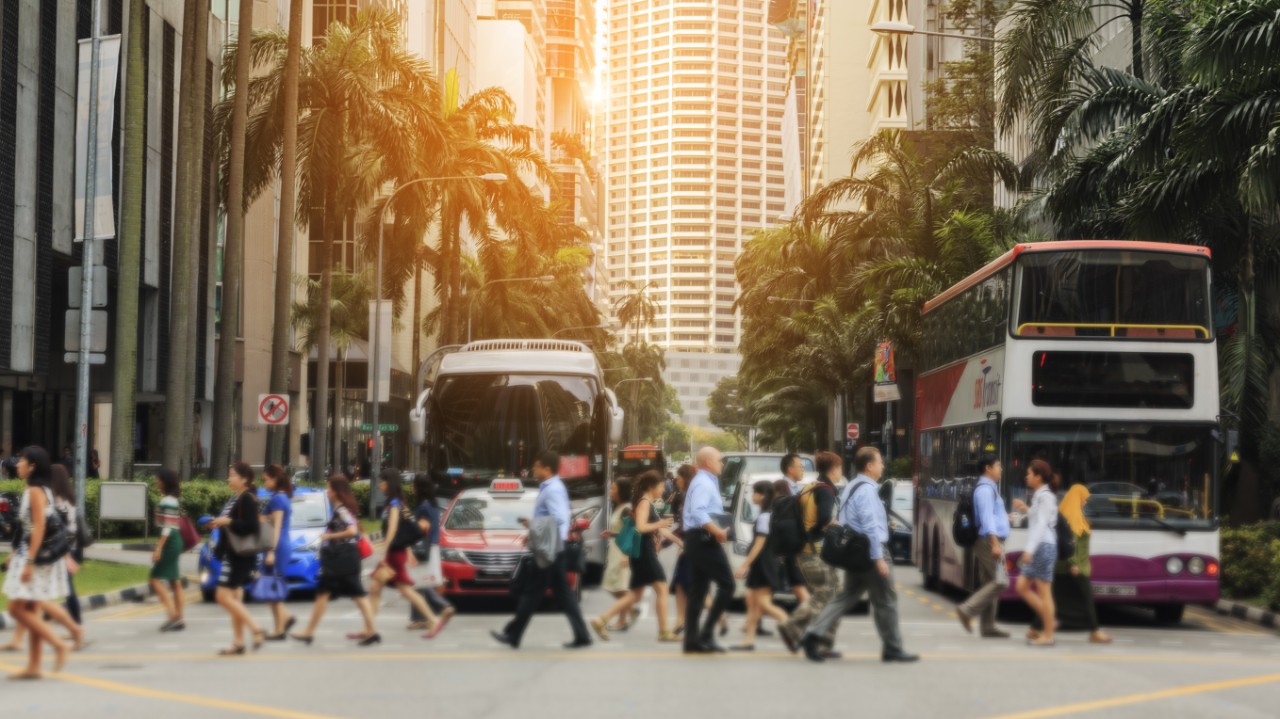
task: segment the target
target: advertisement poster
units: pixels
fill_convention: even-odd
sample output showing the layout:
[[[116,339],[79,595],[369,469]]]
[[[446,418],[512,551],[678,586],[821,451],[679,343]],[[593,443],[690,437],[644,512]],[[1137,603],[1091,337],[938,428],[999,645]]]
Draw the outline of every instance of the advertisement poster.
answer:
[[[889,341],[883,341],[878,343],[874,361],[874,401],[878,403],[896,401],[901,398],[899,390],[896,384],[896,369],[893,343]]]

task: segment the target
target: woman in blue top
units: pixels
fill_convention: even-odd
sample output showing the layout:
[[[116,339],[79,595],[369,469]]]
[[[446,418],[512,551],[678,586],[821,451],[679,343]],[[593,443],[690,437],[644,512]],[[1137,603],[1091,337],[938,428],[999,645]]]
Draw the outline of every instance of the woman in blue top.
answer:
[[[414,494],[417,506],[413,514],[425,538],[413,547],[413,556],[419,564],[430,562],[432,547],[439,544],[440,524],[440,509],[436,502],[435,485],[427,473],[417,473],[414,477]],[[439,619],[429,632],[423,635],[423,639],[432,639],[441,631],[456,612],[455,607],[437,591],[435,586],[428,584],[418,589],[433,610],[439,612]],[[424,616],[417,612],[416,608],[411,607],[411,629],[429,628]]]
[[[291,560],[290,524],[292,509],[291,497],[294,491],[291,479],[280,464],[271,464],[263,470],[265,488],[272,493],[262,512],[273,522],[275,537],[275,550],[263,553],[264,571],[283,578]],[[282,641],[296,622],[296,618],[288,613],[283,602],[270,602],[270,606],[275,622],[275,632],[265,638],[271,641]]]

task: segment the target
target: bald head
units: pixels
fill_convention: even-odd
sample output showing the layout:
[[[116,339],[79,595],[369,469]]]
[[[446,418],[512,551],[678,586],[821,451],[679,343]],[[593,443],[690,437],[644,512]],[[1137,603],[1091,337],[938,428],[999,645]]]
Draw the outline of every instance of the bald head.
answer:
[[[696,465],[699,469],[708,471],[718,476],[722,467],[722,460],[720,451],[713,447],[708,446],[700,449],[696,455]]]

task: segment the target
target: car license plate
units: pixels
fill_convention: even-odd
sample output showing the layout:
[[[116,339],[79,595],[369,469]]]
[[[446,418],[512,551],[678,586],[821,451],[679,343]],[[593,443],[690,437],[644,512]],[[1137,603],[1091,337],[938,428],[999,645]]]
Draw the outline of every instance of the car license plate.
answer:
[[[1117,596],[1122,596],[1129,597],[1137,595],[1137,587],[1130,585],[1098,585],[1093,588],[1096,595]]]
[[[511,580],[511,572],[500,570],[479,570],[476,575],[477,581],[492,582],[505,582]]]

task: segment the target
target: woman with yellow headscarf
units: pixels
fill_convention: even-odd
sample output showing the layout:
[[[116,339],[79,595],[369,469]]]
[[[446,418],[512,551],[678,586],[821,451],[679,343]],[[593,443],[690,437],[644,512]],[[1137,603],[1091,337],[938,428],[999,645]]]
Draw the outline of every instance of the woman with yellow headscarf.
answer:
[[[1091,572],[1090,545],[1091,527],[1083,511],[1091,493],[1084,484],[1074,481],[1059,502],[1059,521],[1067,521],[1075,538],[1075,550],[1072,555],[1059,558],[1055,564],[1053,590],[1058,620],[1063,628],[1086,629],[1090,631],[1090,643],[1109,644],[1113,639],[1101,629],[1097,617],[1095,601],[1090,578]],[[1055,476],[1056,483],[1061,487],[1062,478]]]

